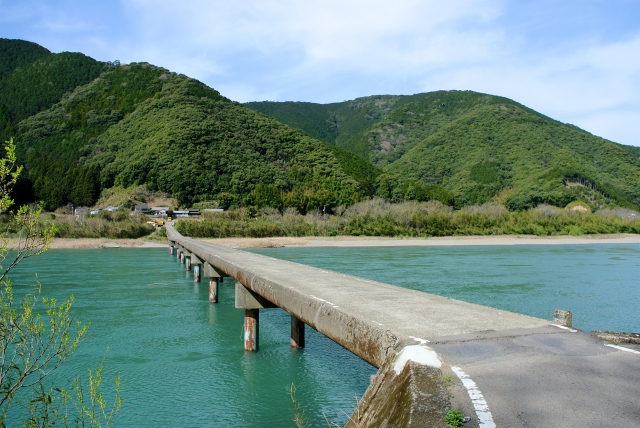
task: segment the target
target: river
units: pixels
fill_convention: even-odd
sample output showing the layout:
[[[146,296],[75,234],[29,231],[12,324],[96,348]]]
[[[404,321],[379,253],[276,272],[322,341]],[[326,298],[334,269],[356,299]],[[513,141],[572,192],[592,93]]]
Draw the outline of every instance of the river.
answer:
[[[73,312],[77,319],[92,322],[88,338],[60,370],[55,380],[60,384],[98,364],[109,348],[105,364],[105,383],[107,393],[117,371],[122,374],[124,403],[115,426],[161,426],[270,427],[293,426],[293,405],[286,389],[294,383],[297,397],[311,426],[327,426],[327,421],[343,426],[376,369],[316,332],[308,328],[306,349],[296,350],[289,347],[289,316],[278,308],[261,311],[259,353],[245,353],[242,348],[242,311],[234,308],[233,281],[227,278],[220,288],[220,304],[208,304],[208,283],[197,284],[164,249],[121,249],[53,250],[23,262],[11,275],[17,295],[29,292],[38,280],[42,285],[42,295],[61,299],[75,295]],[[550,319],[554,308],[573,310],[574,326],[585,330],[602,329],[637,331],[640,327],[640,245],[600,245],[469,247],[297,248],[252,250],[259,253],[402,286]]]

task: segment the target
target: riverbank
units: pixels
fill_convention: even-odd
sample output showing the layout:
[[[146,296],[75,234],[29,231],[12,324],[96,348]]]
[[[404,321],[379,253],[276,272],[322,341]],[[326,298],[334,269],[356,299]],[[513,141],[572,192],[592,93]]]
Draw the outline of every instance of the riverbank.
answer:
[[[80,249],[103,248],[166,248],[166,242],[160,241],[152,241],[141,239],[121,239],[91,238],[55,238],[49,247],[52,249]],[[14,239],[9,239],[8,246],[9,249],[16,249],[19,243]]]
[[[430,238],[401,238],[342,236],[334,237],[300,237],[240,238],[201,239],[201,240],[233,248],[271,248],[294,247],[371,247],[414,246],[462,246],[529,245],[628,244],[640,244],[640,234],[607,234],[606,235],[562,236],[541,237],[530,235],[471,236],[436,237]],[[166,242],[141,239],[119,239],[113,240],[102,238],[80,238],[76,239],[62,238],[55,238],[51,245],[51,249],[77,249],[100,248],[157,248],[166,247]],[[16,241],[9,241],[9,248],[16,248]]]
[[[201,239],[205,241],[234,248],[270,248],[293,247],[382,247],[405,246],[464,246],[485,245],[489,246],[504,245],[555,245],[578,244],[640,244],[640,235],[634,234],[609,234],[607,235],[593,235],[577,237],[567,236],[540,237],[531,235],[477,236],[465,236],[418,238],[356,237],[352,236],[295,238],[287,237],[259,238],[235,238]]]

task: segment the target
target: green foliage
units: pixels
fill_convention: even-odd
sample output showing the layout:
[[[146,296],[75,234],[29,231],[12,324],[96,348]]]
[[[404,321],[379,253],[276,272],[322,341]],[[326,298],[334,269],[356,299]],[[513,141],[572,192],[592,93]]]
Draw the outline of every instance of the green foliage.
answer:
[[[49,107],[61,99],[64,94],[72,91],[75,87],[88,83],[97,77],[111,65],[99,62],[82,54],[65,52],[58,54],[53,54],[44,48],[36,44],[19,40],[0,39],[0,137],[3,141],[16,134],[16,129],[18,122]]]
[[[255,211],[268,206],[282,211],[291,206],[302,212],[348,205],[375,194],[394,201],[437,199],[448,205],[464,206],[499,200],[511,210],[528,210],[542,203],[564,206],[575,200],[585,200],[592,209],[617,206],[640,208],[640,151],[606,141],[574,126],[554,121],[506,98],[467,91],[439,91],[408,96],[372,96],[333,104],[259,102],[246,104],[249,109],[225,99],[214,90],[194,80],[145,63],[125,65],[97,62],[83,55],[71,53],[52,54],[35,44],[1,39],[0,51],[8,53],[0,62],[0,135],[17,135],[18,161],[27,166],[27,177],[16,185],[21,202],[31,199],[40,200],[51,210],[64,204],[92,205],[101,191],[116,186],[140,185],[175,196],[180,204],[189,205],[202,201],[214,201],[223,207],[250,205]],[[260,111],[325,142],[325,147],[318,141],[255,112]]]
[[[16,40],[0,38],[0,80],[16,69],[24,66],[40,58],[46,57],[51,54],[47,49],[35,43],[21,40]]]
[[[42,317],[37,310],[36,305],[39,301],[39,292],[26,296],[20,305],[15,305],[13,298],[13,290],[9,281],[4,279],[0,293],[0,350],[3,356],[0,370],[0,425],[4,423],[13,401],[21,390],[30,389],[34,385],[42,385],[43,380],[54,370],[58,368],[75,350],[84,337],[87,327],[83,326],[75,331],[75,323],[69,312],[73,301],[73,297],[59,305],[55,299],[42,299],[46,316]],[[40,390],[34,390],[32,400],[39,404],[41,396]]]
[[[115,390],[113,402],[109,404],[100,389],[103,381],[102,374],[104,367],[104,358],[99,368],[94,371],[90,369],[88,371],[88,391],[85,390],[82,383],[79,378],[75,378],[72,391],[61,390],[63,405],[67,407],[72,404],[75,409],[70,418],[66,414],[64,419],[65,425],[70,423],[76,426],[107,427],[111,425],[122,404],[122,398],[120,397],[121,385],[121,381],[120,374],[117,375],[115,382]],[[39,426],[42,424],[34,424]]]
[[[435,200],[440,202],[445,205],[452,206],[457,205],[454,195],[442,187],[415,179],[400,180],[397,176],[389,174],[383,174],[378,177],[377,186],[377,195],[388,200],[395,203],[413,200],[423,202]]]
[[[217,201],[221,207],[245,205],[258,209],[264,207],[285,208],[292,205],[302,212],[351,204],[374,192],[375,177],[379,172],[366,162],[347,152],[319,142],[254,111],[221,97],[219,93],[192,79],[144,63],[113,67],[93,82],[76,90],[50,109],[20,123],[18,142],[21,156],[26,162],[35,195],[50,210],[70,202],[76,205],[90,205],[95,202],[101,189],[144,185],[151,190],[173,195],[181,205],[191,205],[200,201]]]
[[[441,185],[455,195],[461,206],[481,203],[494,199],[507,189],[510,193],[505,203],[512,210],[526,210],[543,203],[560,206],[585,196],[581,189],[589,189],[594,206],[640,206],[640,161],[615,144],[556,122],[511,102],[510,104],[480,104],[412,148],[402,157],[384,170],[400,177],[410,177]]]
[[[10,196],[10,191],[16,183],[19,176],[22,170],[22,166],[17,166],[16,163],[15,145],[12,138],[11,140],[5,142],[4,150],[5,156],[0,159],[0,176],[2,179],[0,182],[0,214],[6,212],[9,207],[14,203]]]
[[[382,171],[360,157],[346,150],[334,146],[330,146],[331,150],[343,171],[359,183],[363,193],[368,196],[374,196],[376,193],[376,182]]]
[[[248,107],[261,112],[276,119],[281,122],[303,131],[308,135],[331,144],[344,148],[358,155],[364,159],[368,159],[368,143],[361,138],[361,133],[382,119],[394,104],[404,97],[390,96],[372,96],[344,102],[320,105],[322,104],[294,102],[255,102],[244,104]]]
[[[270,102],[249,102],[244,105],[271,117],[294,128],[300,129],[310,136],[324,142],[331,144],[335,144],[337,133],[337,128],[334,120],[331,120],[331,115],[330,106],[304,102]]]
[[[73,412],[67,408],[67,397],[72,396],[63,389],[45,386],[45,381],[52,372],[59,368],[85,338],[88,327],[75,320],[70,313],[74,296],[59,304],[55,299],[40,298],[40,287],[33,293],[28,293],[21,302],[15,302],[11,281],[7,278],[10,271],[26,258],[38,255],[47,249],[56,230],[55,226],[41,219],[41,210],[23,206],[8,215],[5,223],[13,230],[17,238],[17,247],[10,254],[6,235],[2,234],[0,241],[0,336],[0,426],[4,426],[8,417],[15,419],[13,411],[18,403],[26,407],[28,416],[22,423],[26,426],[42,426],[67,425]],[[122,403],[119,396],[120,385],[119,376],[116,382],[116,395],[114,403],[110,410],[106,410],[106,402],[99,389],[101,382],[102,365],[96,372],[89,372],[89,390],[88,395],[91,406],[77,406],[78,416],[73,423],[77,426],[109,426]],[[13,202],[8,195],[20,172],[15,165],[15,147],[11,140],[5,143],[5,157],[0,160],[0,209],[4,214]],[[80,381],[77,377],[72,389],[80,401],[84,395]]]
[[[445,422],[449,425],[453,427],[460,427],[462,426],[464,417],[462,413],[459,412],[454,410],[450,410],[445,417]]]
[[[134,239],[149,235],[155,231],[155,227],[147,223],[147,216],[131,216],[127,211],[113,211],[115,212],[102,211],[97,215],[84,218],[69,220],[56,220],[54,223],[56,227],[55,236],[63,238],[98,238],[121,239]]]
[[[83,159],[89,154],[80,150],[111,126],[122,120],[125,115],[133,111],[138,103],[149,98],[162,89],[164,80],[168,79],[166,70],[143,64],[133,64],[128,66],[116,66],[90,84],[77,89],[53,107],[22,122],[19,127],[20,135],[18,139],[19,153],[28,166],[29,178],[33,181],[35,196],[44,202],[46,208],[52,210],[69,202],[78,205],[90,205],[96,200],[100,190],[99,171],[97,166],[83,166]]]
[[[452,193],[460,206],[479,204],[493,200],[504,201],[511,210],[528,210],[542,203],[564,206],[573,200],[586,199],[593,208],[620,206],[637,209],[640,205],[640,151],[633,147],[619,145],[594,136],[574,126],[555,121],[509,99],[468,91],[438,91],[410,96],[367,97],[341,103],[323,105],[307,103],[252,103],[248,105],[311,134],[313,129],[326,127],[328,123],[335,123],[336,137],[331,142],[369,160],[384,170],[386,177],[378,179],[378,195],[393,201],[406,199],[401,193],[402,183],[411,179],[439,186]],[[391,179],[397,185],[388,185]]]
[[[260,208],[264,206],[278,207],[295,206],[304,211],[324,205],[331,206],[356,202],[362,197],[360,187],[343,169],[328,145],[321,143],[258,113],[220,97],[216,92],[199,83],[185,77],[176,77],[166,82],[163,92],[139,105],[135,112],[97,138],[81,151],[90,153],[84,165],[99,165],[102,170],[101,179],[103,187],[145,184],[152,190],[157,190],[171,194],[183,205],[190,205],[201,200],[224,199],[219,203],[223,208],[232,204],[245,204]],[[190,95],[194,88],[210,92],[208,97]]]
[[[15,123],[49,107],[61,99],[64,94],[73,91],[77,86],[85,84],[96,78],[108,68],[106,64],[95,60],[80,53],[63,52],[59,54],[51,54],[36,60],[29,64],[17,69],[0,81],[0,104],[6,105],[11,112],[12,119]]]
[[[526,211],[509,212],[504,206],[496,203],[489,203],[478,206],[471,206],[455,211],[436,201],[422,202],[410,201],[392,204],[381,199],[374,199],[355,204],[335,215],[324,215],[318,211],[304,215],[299,214],[294,210],[287,210],[282,213],[272,209],[265,209],[258,213],[245,209],[217,213],[205,214],[204,220],[179,220],[175,228],[183,235],[201,238],[301,236],[352,236],[427,237],[489,235],[530,235],[543,236],[622,233],[640,233],[640,216],[635,212],[629,210],[616,213],[608,209],[594,214],[577,212],[545,205]]]

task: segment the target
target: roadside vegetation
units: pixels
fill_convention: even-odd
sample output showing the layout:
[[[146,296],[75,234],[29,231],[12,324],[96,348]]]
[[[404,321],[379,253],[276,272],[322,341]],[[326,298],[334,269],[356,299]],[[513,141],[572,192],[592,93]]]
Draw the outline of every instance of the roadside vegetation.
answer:
[[[495,235],[520,234],[541,236],[630,233],[640,233],[640,213],[625,208],[603,209],[592,214],[585,204],[577,204],[563,209],[544,204],[530,210],[510,212],[501,204],[492,202],[455,210],[437,201],[422,202],[410,201],[394,204],[379,198],[375,198],[347,207],[339,207],[330,215],[317,210],[303,215],[291,207],[283,212],[270,208],[265,208],[257,212],[244,208],[218,213],[205,213],[202,220],[180,219],[175,227],[184,236],[216,238],[230,237],[319,236],[363,236],[420,237],[475,235]]]

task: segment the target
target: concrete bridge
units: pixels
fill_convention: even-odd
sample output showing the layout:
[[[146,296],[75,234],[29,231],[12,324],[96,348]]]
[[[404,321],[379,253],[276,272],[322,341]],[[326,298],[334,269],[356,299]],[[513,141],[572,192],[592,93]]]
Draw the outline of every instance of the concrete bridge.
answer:
[[[442,297],[211,244],[182,236],[168,224],[167,231],[171,252],[194,273],[194,280],[199,281],[202,276],[210,280],[210,303],[216,303],[219,283],[223,277],[235,278],[235,305],[245,310],[244,347],[249,352],[259,350],[259,314],[261,309],[279,307],[291,314],[291,346],[303,348],[305,324],[313,328],[379,369],[348,423],[347,427],[444,427],[446,413],[452,408],[472,417],[464,427],[563,427],[640,426],[640,349],[606,343],[589,333],[570,328],[570,314],[558,312],[553,322]]]

